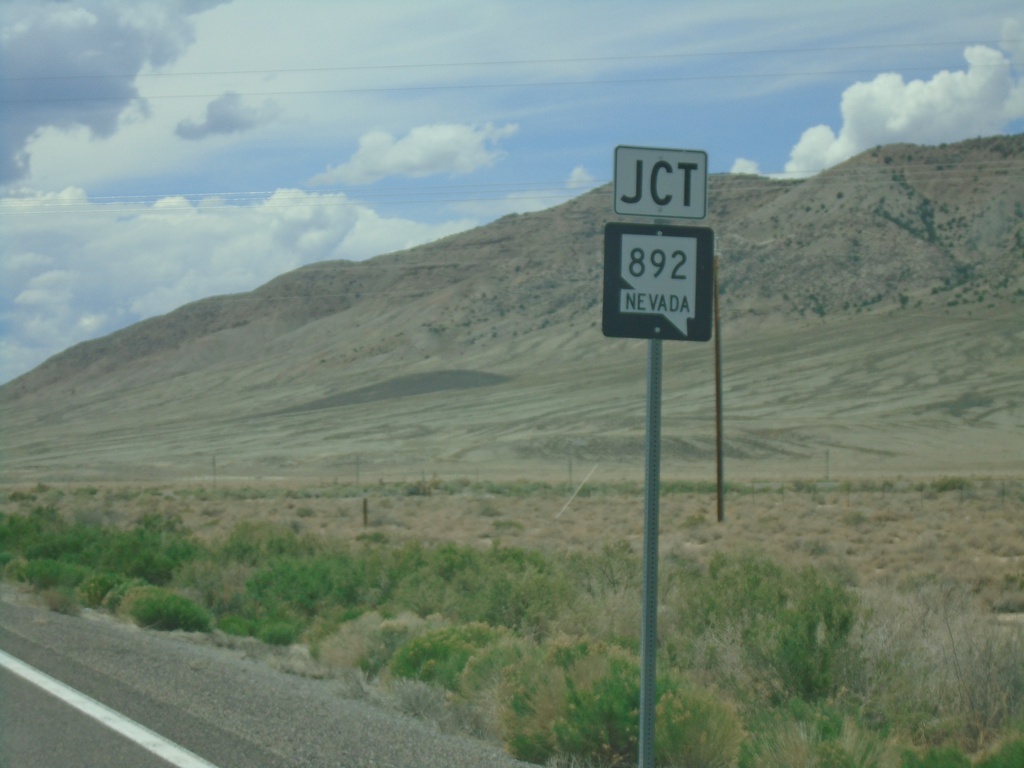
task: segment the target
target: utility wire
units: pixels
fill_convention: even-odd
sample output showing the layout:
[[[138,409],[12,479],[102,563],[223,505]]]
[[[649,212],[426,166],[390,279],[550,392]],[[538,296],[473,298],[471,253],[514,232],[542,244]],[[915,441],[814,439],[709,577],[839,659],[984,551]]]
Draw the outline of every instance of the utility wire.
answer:
[[[0,199],[0,216],[35,213],[127,213],[193,210],[199,212],[231,208],[264,210],[294,207],[346,207],[487,202],[511,200],[562,200],[608,184],[611,179],[594,179],[584,185],[567,185],[562,181],[505,182],[490,184],[385,187],[378,189],[368,187],[226,192],[175,192],[147,195],[114,195],[91,198],[58,198],[11,197]],[[893,175],[914,183],[926,183],[937,180],[959,183],[970,182],[979,173],[1009,174],[1018,171],[1024,172],[1024,164],[1019,160],[942,162],[924,159],[920,162],[881,164],[826,176],[785,179],[805,174],[775,172],[761,175],[745,174],[712,174],[710,184],[715,185],[715,176],[726,176],[731,191],[761,190],[768,183],[809,184],[814,188],[847,188],[852,185],[889,186]],[[182,203],[169,202],[180,198]]]
[[[580,80],[552,80],[528,82],[474,83],[418,85],[372,86],[347,88],[297,89],[266,91],[230,91],[236,95],[250,97],[321,96],[354,94],[502,89],[522,89],[552,87],[572,87],[610,85],[631,85],[774,78],[852,76],[878,74],[878,69],[843,69],[835,70],[773,72],[758,72],[716,75],[710,74],[663,77],[646,77]],[[141,94],[121,94],[110,96],[53,96],[2,98],[0,104],[60,103],[176,99],[214,99],[224,95],[224,91],[217,93]],[[933,72],[938,69],[949,69],[941,65],[900,67],[900,72]],[[972,64],[972,68],[993,67],[1001,65]]]
[[[827,46],[796,48],[705,51],[691,51],[684,53],[554,58],[435,62],[419,62],[400,64],[376,64],[283,68],[220,70],[200,70],[180,72],[160,72],[68,75],[41,75],[3,78],[10,82],[67,80],[78,79],[106,79],[196,77],[234,75],[269,75],[372,71],[415,70],[450,68],[473,68],[501,66],[526,66],[560,64],[661,61],[706,58],[726,56],[752,56],[832,53],[862,51],[925,48],[977,45],[1001,46],[1010,43],[1020,43],[1019,38],[995,41],[946,41],[844,46]]]

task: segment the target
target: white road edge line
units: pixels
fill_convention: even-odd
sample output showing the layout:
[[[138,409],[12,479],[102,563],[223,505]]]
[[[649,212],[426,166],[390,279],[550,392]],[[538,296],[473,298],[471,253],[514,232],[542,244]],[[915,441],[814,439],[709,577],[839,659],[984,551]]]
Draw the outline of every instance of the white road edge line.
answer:
[[[10,671],[89,716],[178,768],[217,768],[213,764],[101,703],[0,650],[0,665]]]

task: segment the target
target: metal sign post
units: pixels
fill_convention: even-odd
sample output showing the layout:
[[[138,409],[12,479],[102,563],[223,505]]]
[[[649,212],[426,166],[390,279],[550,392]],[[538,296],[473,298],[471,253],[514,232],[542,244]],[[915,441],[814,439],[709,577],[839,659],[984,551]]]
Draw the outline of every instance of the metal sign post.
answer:
[[[649,339],[648,344],[646,434],[642,616],[639,762],[640,768],[654,768],[654,736],[656,701],[656,664],[657,644],[659,515],[661,427],[662,373],[662,339]]]

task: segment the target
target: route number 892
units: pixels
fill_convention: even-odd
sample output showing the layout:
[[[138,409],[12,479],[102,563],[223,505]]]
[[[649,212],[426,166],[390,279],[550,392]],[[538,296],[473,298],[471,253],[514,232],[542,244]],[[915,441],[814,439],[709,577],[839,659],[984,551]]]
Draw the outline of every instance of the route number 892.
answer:
[[[670,277],[675,280],[685,280],[688,276],[683,272],[687,258],[686,253],[680,249],[673,250],[668,256],[665,251],[659,248],[652,249],[648,257],[643,248],[635,247],[630,251],[630,260],[628,270],[630,275],[636,278],[643,277],[648,268],[648,262],[653,271],[653,278],[659,278],[666,268],[672,266]]]

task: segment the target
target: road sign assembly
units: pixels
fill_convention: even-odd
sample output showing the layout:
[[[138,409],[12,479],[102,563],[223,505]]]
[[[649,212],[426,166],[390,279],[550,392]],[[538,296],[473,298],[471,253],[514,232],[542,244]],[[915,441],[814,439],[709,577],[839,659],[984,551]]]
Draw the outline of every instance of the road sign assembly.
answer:
[[[707,341],[713,336],[716,281],[713,231],[709,228],[611,222],[605,228],[603,332],[608,337],[648,338],[646,444],[644,502],[643,580],[638,754],[640,768],[654,767],[658,593],[658,560],[661,432],[662,340]],[[614,209],[616,214],[671,219],[704,219],[707,211],[707,154],[701,151],[618,146],[614,156]]]

